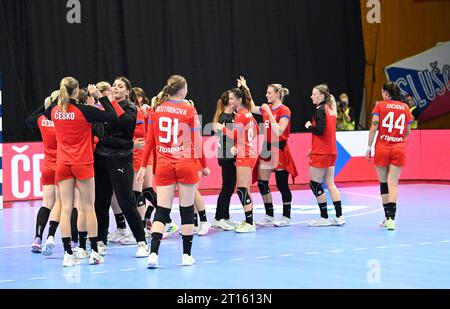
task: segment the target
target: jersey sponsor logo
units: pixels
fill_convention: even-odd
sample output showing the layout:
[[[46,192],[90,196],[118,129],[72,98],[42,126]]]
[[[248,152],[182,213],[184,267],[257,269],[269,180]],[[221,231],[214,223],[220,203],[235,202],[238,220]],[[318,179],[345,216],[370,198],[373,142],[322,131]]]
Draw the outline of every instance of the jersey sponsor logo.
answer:
[[[183,108],[179,108],[170,106],[166,106],[160,105],[162,106],[158,106],[158,109],[157,107],[156,112],[165,112],[180,115],[187,116],[187,110]]]
[[[404,110],[405,110],[405,106],[404,105],[392,104],[386,104],[386,107],[389,109]]]
[[[53,121],[49,120],[45,118],[44,117],[41,121],[41,126],[44,127],[50,127],[54,128],[54,124]]]
[[[175,147],[165,147],[158,145],[157,147],[157,151],[160,153],[174,153],[184,151],[184,145]]]
[[[386,135],[382,135],[380,138],[380,139],[388,142],[392,142],[396,143],[398,142],[402,142],[404,141],[403,137],[393,137]]]
[[[60,112],[59,111],[55,113],[54,118],[56,120],[74,120],[75,118],[75,113],[73,112],[66,113]]]

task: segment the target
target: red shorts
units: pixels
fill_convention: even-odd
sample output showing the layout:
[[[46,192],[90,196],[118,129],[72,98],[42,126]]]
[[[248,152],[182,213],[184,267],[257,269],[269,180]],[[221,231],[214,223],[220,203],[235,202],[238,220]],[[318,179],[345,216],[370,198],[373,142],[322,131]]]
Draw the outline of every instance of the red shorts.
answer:
[[[91,178],[94,177],[95,173],[94,172],[94,168],[93,164],[73,165],[69,165],[57,163],[56,175],[57,181],[62,181],[68,179],[74,178],[78,180],[86,180]]]
[[[165,186],[172,185],[177,183],[188,184],[195,184],[199,182],[199,178],[198,167],[197,163],[195,162],[188,162],[166,163],[159,163],[156,165],[155,182],[156,186]]]
[[[270,158],[260,158],[260,162],[261,168],[268,168],[274,170],[286,170],[287,160],[285,151],[275,148],[275,151],[271,151],[271,155]]]
[[[248,167],[252,168],[255,166],[257,159],[258,158],[236,158],[236,167]]]
[[[311,154],[309,162],[309,166],[319,168],[327,168],[335,166],[336,161],[337,159],[337,155],[317,155]]]
[[[376,166],[384,167],[390,165],[401,166],[405,166],[406,159],[405,150],[403,147],[392,148],[388,148],[381,146],[377,146],[379,147],[375,147],[375,151],[374,160]]]
[[[55,185],[56,183],[55,175],[56,173],[56,166],[52,167],[46,166],[48,165],[43,165],[42,170],[42,175],[41,182],[43,186],[48,185]]]

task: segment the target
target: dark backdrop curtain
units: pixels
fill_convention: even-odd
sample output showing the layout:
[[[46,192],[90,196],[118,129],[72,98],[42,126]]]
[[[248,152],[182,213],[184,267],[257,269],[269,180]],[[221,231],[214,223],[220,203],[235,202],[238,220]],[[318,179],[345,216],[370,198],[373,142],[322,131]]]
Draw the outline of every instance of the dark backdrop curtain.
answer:
[[[172,74],[181,74],[187,78],[189,85],[188,97],[194,100],[204,123],[212,119],[218,97],[223,91],[234,87],[237,76],[245,75],[257,104],[265,100],[266,86],[271,83],[281,83],[292,91],[285,103],[292,109],[292,131],[301,131],[305,122],[310,119],[312,110],[310,97],[312,86],[325,82],[336,96],[345,91],[349,94],[357,119],[361,108],[364,66],[364,57],[359,0],[125,0],[81,0],[81,24],[69,24],[66,19],[68,9],[66,0],[0,0],[0,57],[4,91],[4,140],[8,142],[31,140],[35,138],[25,127],[24,120],[54,89],[58,89],[61,78],[68,75],[77,78],[82,86],[102,80],[112,81],[116,76],[125,75],[137,86],[144,88],[150,98],[163,87],[168,76]]]

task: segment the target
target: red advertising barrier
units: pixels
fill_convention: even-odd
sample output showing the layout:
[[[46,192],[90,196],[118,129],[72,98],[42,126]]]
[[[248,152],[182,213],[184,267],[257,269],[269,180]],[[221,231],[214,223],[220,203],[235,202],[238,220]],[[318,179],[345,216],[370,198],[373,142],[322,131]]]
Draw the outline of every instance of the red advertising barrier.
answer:
[[[3,144],[3,188],[5,201],[42,199],[41,172],[41,166],[44,155],[41,142],[29,143]],[[446,163],[450,148],[450,130],[415,130],[407,140],[407,164],[402,173],[402,179],[417,180],[450,180],[450,166]],[[337,164],[336,182],[371,181],[378,180],[373,162],[367,162],[362,155],[347,156],[343,163],[343,167],[339,168]],[[311,134],[292,134],[289,143],[299,174],[296,180],[296,184],[305,184],[309,182],[308,162],[306,155],[310,147]],[[208,166],[211,170],[211,175],[203,180],[200,185],[200,189],[216,189],[221,188],[221,170],[214,155],[216,151],[216,137],[204,137],[204,145]],[[351,140],[352,146],[361,149],[363,154],[368,146],[365,136],[355,134],[355,139]],[[338,162],[343,160],[344,155],[340,155]],[[275,184],[273,176],[270,184]],[[353,134],[351,131],[344,134]]]

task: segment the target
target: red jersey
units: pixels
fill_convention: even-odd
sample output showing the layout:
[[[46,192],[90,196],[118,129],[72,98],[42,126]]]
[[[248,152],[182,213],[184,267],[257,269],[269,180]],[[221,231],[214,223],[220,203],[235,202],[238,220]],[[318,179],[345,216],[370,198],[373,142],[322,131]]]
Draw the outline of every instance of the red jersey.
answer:
[[[139,138],[145,138],[146,136],[146,121],[145,116],[143,111],[138,106],[137,111],[137,115],[135,128],[133,138],[133,140]],[[142,158],[144,151],[143,149],[133,149],[133,161],[137,164],[135,165],[140,166]]]
[[[405,136],[407,129],[407,125],[412,123],[413,119],[410,112],[408,105],[402,102],[390,100],[378,102],[373,110],[372,115],[379,116],[378,136],[376,142],[388,148],[404,147],[405,143]]]
[[[290,128],[291,124],[290,121],[291,117],[291,113],[289,108],[283,104],[275,108],[274,109],[272,104],[269,104],[269,106],[275,119],[278,124],[282,118],[287,118],[289,121],[289,123],[282,135],[278,137],[279,136],[273,135],[275,134],[272,130],[269,116],[267,114],[261,107],[260,109],[266,130],[265,135],[265,139],[268,143],[272,143],[272,137],[275,137],[275,140],[287,142],[289,138],[290,132]]]
[[[236,114],[234,120],[234,126],[235,144],[237,148],[237,158],[257,158],[256,152],[253,146],[253,139],[257,136],[259,132],[257,123],[252,114],[243,106]]]
[[[312,149],[311,154],[316,155],[337,155],[336,140],[336,113],[325,103],[321,103],[315,108],[313,117],[312,126]]]
[[[117,113],[123,113],[123,111],[117,103],[113,107],[107,98],[103,97],[99,99],[106,111],[91,106],[78,104],[72,98],[67,106],[67,111],[65,112],[60,109],[58,105],[54,105],[50,107],[46,114],[50,114],[56,129],[56,138],[58,143],[57,156],[57,163],[69,165],[84,165],[93,163],[93,155],[92,122],[105,122],[117,119]]]
[[[55,128],[53,121],[49,120],[42,114],[37,120],[37,124],[41,133],[42,138],[43,142],[45,158],[44,156],[44,164],[52,168],[56,168],[57,154],[57,144]]]
[[[156,163],[163,163],[194,162],[198,159],[204,169],[206,166],[205,158],[202,154],[202,139],[200,129],[201,129],[196,109],[183,101],[168,100],[156,108],[155,112],[151,114],[149,122],[143,160],[141,166],[146,167],[152,151],[156,151]]]

